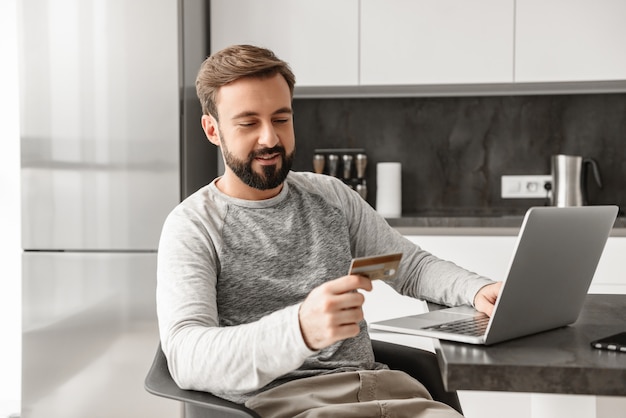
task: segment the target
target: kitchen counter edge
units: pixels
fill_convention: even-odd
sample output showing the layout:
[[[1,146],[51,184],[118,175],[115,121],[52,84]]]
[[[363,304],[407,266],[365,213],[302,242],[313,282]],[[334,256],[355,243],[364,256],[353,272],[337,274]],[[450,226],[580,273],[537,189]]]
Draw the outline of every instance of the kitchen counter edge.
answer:
[[[517,236],[523,220],[523,216],[483,217],[414,217],[386,218],[387,223],[403,235],[440,235],[461,236],[465,235],[470,236]],[[612,237],[626,237],[626,217],[619,216],[616,221],[610,235]]]

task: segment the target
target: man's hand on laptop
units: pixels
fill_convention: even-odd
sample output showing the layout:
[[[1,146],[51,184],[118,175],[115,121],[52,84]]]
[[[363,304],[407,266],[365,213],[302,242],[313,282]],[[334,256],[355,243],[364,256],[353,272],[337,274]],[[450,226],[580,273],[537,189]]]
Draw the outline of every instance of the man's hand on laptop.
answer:
[[[477,310],[491,316],[493,312],[495,303],[500,291],[503,282],[496,282],[491,284],[490,284],[483,287],[478,291],[474,299],[474,305]]]

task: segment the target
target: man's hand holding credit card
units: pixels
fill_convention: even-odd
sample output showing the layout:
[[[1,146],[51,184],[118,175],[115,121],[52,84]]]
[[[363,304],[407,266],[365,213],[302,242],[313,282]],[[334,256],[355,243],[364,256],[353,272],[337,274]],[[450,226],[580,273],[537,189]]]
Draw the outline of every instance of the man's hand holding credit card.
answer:
[[[311,291],[300,306],[299,313],[300,328],[305,342],[310,349],[318,350],[328,346],[340,340],[356,336],[360,331],[360,324],[364,317],[362,307],[365,297],[358,290],[372,291],[372,280],[388,280],[393,278],[397,272],[402,255],[401,253],[395,253],[368,257],[356,258],[352,260],[348,275],[324,283]]]

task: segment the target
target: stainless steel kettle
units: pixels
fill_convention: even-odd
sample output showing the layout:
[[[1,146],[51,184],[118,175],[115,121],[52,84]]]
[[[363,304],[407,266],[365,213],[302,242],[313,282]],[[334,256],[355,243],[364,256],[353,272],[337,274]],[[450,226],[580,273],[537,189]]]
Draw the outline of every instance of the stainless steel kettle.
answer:
[[[565,155],[560,154],[551,156],[551,171],[553,183],[552,185],[551,204],[554,206],[564,207],[569,206],[581,206],[587,204],[587,182],[588,166],[592,169],[596,183],[601,189],[602,185],[598,165],[595,160],[581,156]]]

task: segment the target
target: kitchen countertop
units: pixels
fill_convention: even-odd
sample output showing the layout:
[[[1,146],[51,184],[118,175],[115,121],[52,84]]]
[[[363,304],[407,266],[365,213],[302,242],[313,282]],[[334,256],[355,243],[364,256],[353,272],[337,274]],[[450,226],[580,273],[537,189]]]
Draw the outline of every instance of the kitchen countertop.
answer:
[[[436,212],[405,214],[399,218],[387,218],[387,223],[404,235],[450,235],[517,236],[523,221],[524,214],[498,211],[483,211],[470,213]],[[626,217],[620,212],[610,236],[626,237]]]
[[[625,396],[626,354],[590,348],[590,341],[624,331],[623,319],[626,314],[626,295],[616,295],[592,294],[587,296],[583,309],[577,321],[569,326],[489,346],[476,346],[439,340],[435,345],[445,385],[447,390],[466,390],[557,393],[614,396]],[[432,311],[434,305],[429,305]]]

